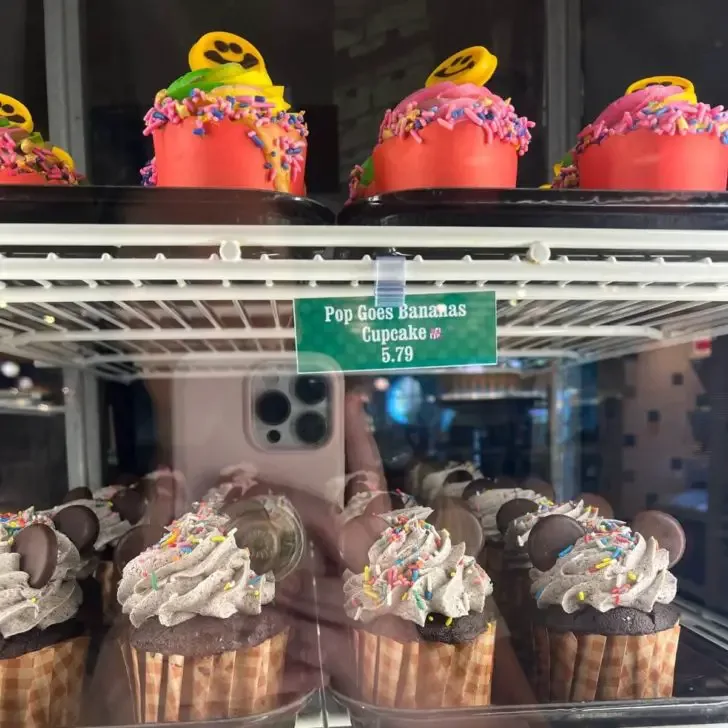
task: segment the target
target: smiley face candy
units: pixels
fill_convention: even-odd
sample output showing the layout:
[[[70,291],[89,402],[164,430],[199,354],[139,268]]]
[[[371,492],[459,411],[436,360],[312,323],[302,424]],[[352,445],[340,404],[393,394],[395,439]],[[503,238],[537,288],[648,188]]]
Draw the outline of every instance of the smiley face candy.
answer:
[[[0,184],[28,184],[33,185],[56,184],[78,184],[80,178],[76,175],[73,160],[67,152],[44,141],[41,135],[34,131],[34,124],[31,114],[25,105],[8,95],[0,94]]]
[[[227,32],[217,31],[202,36],[189,51],[190,71],[157,94],[154,106],[145,117],[145,134],[153,137],[156,158],[142,170],[143,183],[148,186],[246,188],[305,194],[304,178],[308,131],[301,113],[293,113],[284,98],[284,87],[272,84],[262,55],[248,40]]]
[[[497,68],[497,58],[482,46],[475,46],[456,53],[437,66],[427,79],[425,87],[413,93],[392,109],[386,112],[372,159],[353,173],[350,182],[351,197],[421,188],[452,188],[515,187],[519,156],[527,152],[534,124],[523,117],[518,117],[509,99],[504,100],[484,87]]]

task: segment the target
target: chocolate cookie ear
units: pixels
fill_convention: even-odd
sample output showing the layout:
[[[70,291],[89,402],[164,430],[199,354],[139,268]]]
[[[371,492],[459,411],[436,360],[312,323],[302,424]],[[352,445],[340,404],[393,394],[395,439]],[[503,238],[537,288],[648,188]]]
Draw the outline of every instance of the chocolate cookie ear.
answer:
[[[573,518],[563,515],[550,515],[538,521],[530,533],[527,546],[530,559],[535,568],[543,572],[547,571],[553,567],[557,561],[559,556],[565,549],[574,544],[586,534],[585,530],[581,524]]]
[[[496,489],[498,487],[495,480],[487,477],[483,477],[471,481],[466,487],[462,495],[463,500],[467,500],[488,490]]]
[[[529,477],[521,484],[520,488],[531,490],[551,501],[555,501],[555,492],[553,486],[540,478],[534,477]]]
[[[161,526],[146,525],[142,525],[131,529],[124,534],[119,540],[114,550],[113,559],[114,564],[119,574],[123,572],[125,566],[144,551],[159,541],[165,535],[166,531]]]
[[[129,488],[125,488],[116,492],[111,499],[111,507],[113,511],[117,513],[122,520],[134,525],[138,524],[144,516],[146,511],[146,501],[144,496],[140,491]]]
[[[368,553],[371,547],[388,527],[387,522],[379,516],[373,515],[363,515],[352,519],[342,526],[339,536],[339,546],[344,566],[360,574],[369,563]]]
[[[480,553],[484,545],[484,534],[478,518],[464,505],[460,499],[441,497],[433,505],[433,512],[427,520],[441,533],[444,529],[450,534],[450,538],[453,545],[465,543],[467,554],[476,558]]]
[[[249,498],[233,500],[223,504],[219,510],[220,515],[225,515],[232,519],[238,518],[248,513],[256,513],[264,518],[267,517],[267,512],[263,504],[257,500]]]
[[[53,523],[57,530],[67,536],[81,554],[85,554],[92,550],[99,534],[100,526],[98,518],[90,508],[82,505],[71,505],[57,512],[53,519]]]
[[[646,539],[653,538],[657,541],[659,547],[667,550],[670,557],[669,568],[673,567],[680,561],[684,554],[686,546],[686,536],[683,528],[676,518],[665,512],[654,510],[649,510],[639,513],[632,522],[632,529]]]
[[[62,501],[63,504],[72,502],[78,500],[93,500],[93,493],[88,487],[79,487],[70,490],[67,492]]]
[[[468,483],[472,481],[473,475],[470,471],[464,468],[458,468],[449,473],[444,479],[442,483],[443,487],[448,485],[460,483]]]
[[[12,552],[20,554],[20,569],[29,575],[29,586],[36,589],[41,588],[49,582],[56,568],[58,557],[58,545],[56,535],[49,526],[39,523],[34,523],[18,532],[13,539]]]
[[[608,519],[612,519],[614,516],[614,510],[607,500],[598,494],[588,493],[581,493],[576,500],[581,500],[585,505],[597,510],[600,517]]]
[[[220,510],[236,502],[241,500],[244,492],[242,487],[234,485],[228,491],[223,500]]]
[[[501,533],[505,534],[511,522],[521,516],[538,511],[539,507],[534,501],[522,498],[516,498],[506,502],[498,511],[496,515],[496,525]]]

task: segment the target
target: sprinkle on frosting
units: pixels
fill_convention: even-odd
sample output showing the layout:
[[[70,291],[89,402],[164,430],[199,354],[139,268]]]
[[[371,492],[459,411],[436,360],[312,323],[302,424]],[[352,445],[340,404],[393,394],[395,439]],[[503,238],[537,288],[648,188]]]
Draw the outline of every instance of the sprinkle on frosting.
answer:
[[[536,125],[524,117],[518,117],[509,99],[505,100],[483,87],[472,84],[455,84],[451,82],[445,82],[420,90],[406,99],[396,109],[387,111],[380,129],[379,144],[395,137],[414,139],[418,143],[425,143],[422,131],[433,123],[451,131],[459,124],[471,123],[483,129],[484,141],[491,144],[495,139],[512,144],[521,156],[526,153],[531,140],[530,128]]]
[[[472,557],[465,556],[465,544],[452,545],[449,534],[445,531],[439,532],[425,520],[433,511],[428,508],[414,508],[389,513],[381,516],[390,525],[369,551],[369,564],[360,575],[347,571],[344,589],[346,600],[345,607],[349,618],[368,622],[386,614],[391,614],[424,626],[430,613],[436,613],[450,619],[466,616],[471,612],[483,612],[486,597],[492,593],[492,582]]]
[[[30,587],[28,574],[20,569],[20,554],[11,552],[15,535],[25,527],[37,522],[53,527],[52,521],[31,509],[22,512],[0,514],[0,634],[5,638],[27,632],[36,627],[42,629],[64,622],[75,616],[82,602],[82,595],[77,579],[82,566],[82,561],[77,549],[65,535],[56,531],[57,547],[57,565],[49,581],[41,588]]]
[[[258,575],[251,569],[249,549],[237,547],[233,531],[227,531],[228,519],[213,512],[207,505],[202,504],[196,512],[186,514],[168,526],[166,534],[159,542],[130,562],[124,569],[118,592],[118,599],[135,628],[150,618],[157,617],[163,626],[174,626],[199,615],[224,619],[239,613],[251,615],[260,614],[262,605],[272,602],[275,590],[274,580],[272,574]]]
[[[712,107],[708,104],[700,102],[696,104],[682,100],[669,99],[683,90],[677,86],[651,86],[645,89],[624,96],[612,103],[593,123],[586,126],[578,136],[577,142],[570,155],[568,162],[557,166],[557,174],[552,186],[556,188],[579,187],[578,158],[590,145],[602,143],[612,136],[625,134],[642,129],[650,130],[660,135],[679,136],[698,134],[715,136],[723,144],[728,144],[728,113],[722,105]]]
[[[29,133],[18,127],[0,127],[0,170],[15,176],[30,174],[43,175],[48,182],[62,184],[75,185],[79,183],[80,177],[62,160],[54,154],[52,145],[44,142],[40,134],[36,133]]]
[[[661,549],[654,538],[646,539],[640,534],[633,532],[624,523],[610,519],[601,519],[592,524],[593,530],[577,541],[573,548],[565,549],[553,567],[547,573],[531,569],[532,586],[531,591],[541,608],[551,605],[559,605],[568,613],[572,613],[589,605],[602,613],[621,606],[634,608],[651,613],[656,603],[669,604],[675,598],[677,586],[676,578],[668,571],[669,555],[665,549]]]
[[[154,105],[145,116],[145,135],[150,135],[171,123],[177,125],[189,118],[196,119],[191,133],[203,139],[211,126],[227,119],[241,124],[241,133],[248,138],[250,143],[260,149],[264,159],[263,164],[268,173],[269,179],[278,191],[289,192],[291,186],[304,172],[303,158],[305,153],[308,131],[302,113],[274,111],[275,104],[266,100],[265,96],[237,95],[219,96],[196,89],[181,102],[169,96],[165,88],[156,95]],[[151,187],[157,184],[156,162],[152,160],[141,172],[144,184]]]

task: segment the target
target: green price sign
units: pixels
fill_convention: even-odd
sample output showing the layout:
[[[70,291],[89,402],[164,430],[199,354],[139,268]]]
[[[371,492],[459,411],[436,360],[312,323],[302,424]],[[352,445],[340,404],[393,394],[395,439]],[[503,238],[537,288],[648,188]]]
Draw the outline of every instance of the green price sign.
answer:
[[[374,297],[297,299],[295,303],[296,348],[299,373],[323,373],[332,369],[327,361],[332,361],[344,372],[378,371],[382,370],[457,367],[472,365],[491,365],[497,363],[496,318],[495,293],[486,291],[475,293],[407,295],[405,306],[393,308],[375,307]]]

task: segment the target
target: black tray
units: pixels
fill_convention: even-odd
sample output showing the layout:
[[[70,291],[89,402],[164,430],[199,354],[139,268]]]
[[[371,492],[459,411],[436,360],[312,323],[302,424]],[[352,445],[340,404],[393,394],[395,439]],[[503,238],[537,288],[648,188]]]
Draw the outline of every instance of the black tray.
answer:
[[[728,229],[728,193],[672,193],[513,189],[429,189],[386,194],[357,202],[346,207],[338,216],[339,225],[358,225],[490,227],[531,227],[722,230]]]
[[[310,199],[279,193],[251,190],[234,190],[124,187],[0,186],[0,223],[92,224],[265,225],[326,225],[335,223],[335,215],[326,207]]]

